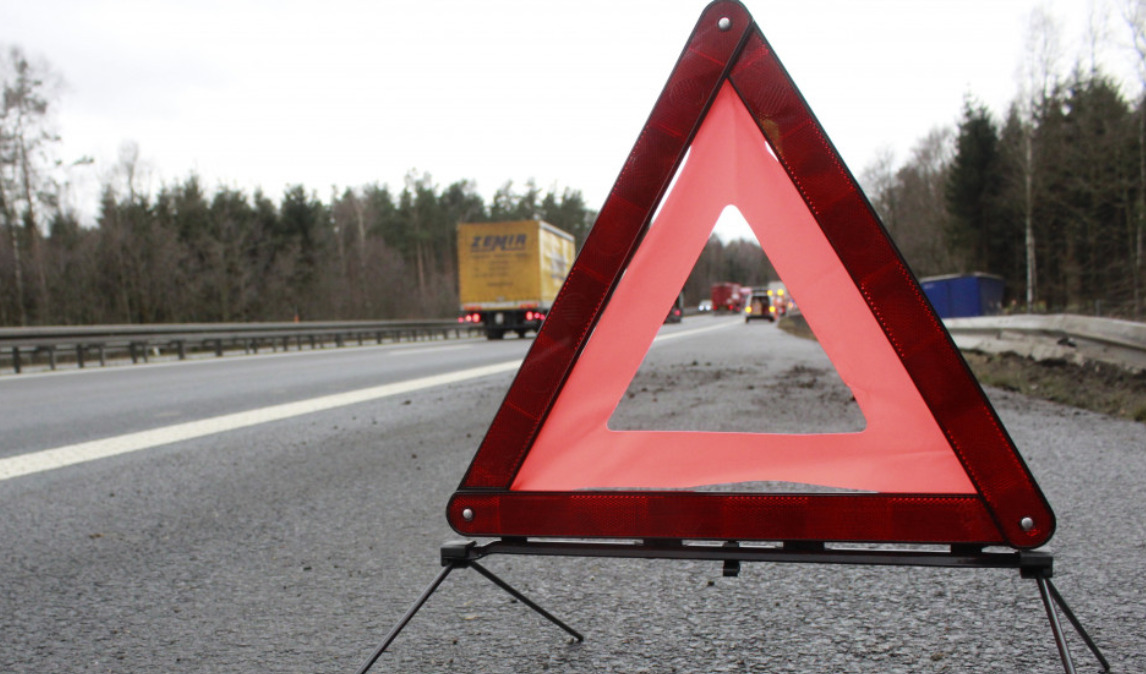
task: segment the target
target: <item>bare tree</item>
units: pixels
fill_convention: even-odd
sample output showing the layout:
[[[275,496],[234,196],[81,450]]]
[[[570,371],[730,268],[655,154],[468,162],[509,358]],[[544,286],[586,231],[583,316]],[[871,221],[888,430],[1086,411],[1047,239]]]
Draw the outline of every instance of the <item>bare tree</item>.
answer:
[[[896,167],[890,151],[882,151],[863,173],[861,179],[872,203],[897,246],[915,273],[919,275],[947,273],[953,270],[955,263],[944,238],[949,218],[945,203],[944,188],[952,157],[953,135],[951,128],[935,128],[916,143],[903,166]]]
[[[1144,231],[1146,227],[1146,0],[1126,0],[1123,10],[1123,18],[1130,32],[1131,44],[1135,54],[1140,86],[1138,110],[1138,185],[1135,212],[1135,229],[1133,237],[1133,308],[1135,316],[1140,313],[1142,305],[1142,286]]]
[[[22,252],[23,241],[18,229],[23,226],[34,273],[41,317],[46,316],[49,304],[48,290],[41,247],[41,223],[47,223],[42,210],[55,204],[55,192],[50,170],[56,165],[51,156],[51,145],[60,139],[51,129],[48,113],[56,76],[46,63],[32,63],[19,47],[12,47],[5,53],[0,53],[0,83],[3,89],[3,97],[0,103],[0,215],[8,232],[13,258],[17,309],[20,325],[27,324]]]
[[[898,192],[896,188],[896,163],[894,151],[890,147],[886,146],[877,150],[876,157],[862,170],[859,180],[870,202],[879,214],[884,225],[894,240],[898,236],[899,231]]]
[[[1020,93],[1017,104],[1023,133],[1020,165],[1023,177],[1023,210],[1026,271],[1026,306],[1029,313],[1038,300],[1036,245],[1034,215],[1036,205],[1035,196],[1036,167],[1035,158],[1035,139],[1036,117],[1049,99],[1057,82],[1058,63],[1061,52],[1058,25],[1053,16],[1043,7],[1035,7],[1030,16],[1026,41],[1026,56],[1020,68]]]
[[[135,202],[141,197],[149,194],[150,190],[149,186],[151,170],[150,164],[142,159],[139,144],[134,141],[128,140],[121,143],[118,150],[118,160],[113,169],[113,175],[110,180],[114,183],[122,182],[122,189],[129,202]]]
[[[1086,51],[1087,68],[1092,75],[1098,73],[1101,68],[1100,64],[1105,48],[1111,41],[1108,13],[1104,3],[1099,0],[1088,0],[1088,12],[1083,34],[1083,40]]]

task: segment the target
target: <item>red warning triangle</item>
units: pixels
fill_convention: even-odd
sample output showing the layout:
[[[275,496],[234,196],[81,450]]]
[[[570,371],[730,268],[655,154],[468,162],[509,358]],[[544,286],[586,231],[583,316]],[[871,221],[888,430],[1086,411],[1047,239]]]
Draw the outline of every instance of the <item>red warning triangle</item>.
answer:
[[[1000,544],[1026,549],[1044,544],[1055,531],[1053,513],[992,408],[855,182],[748,13],[738,2],[718,1],[707,7],[671,76],[447,512],[452,528],[469,536],[501,536],[905,542]],[[607,424],[723,210],[739,208],[868,420],[862,432],[841,434],[774,434],[610,430]],[[840,487],[852,493],[775,494],[684,491],[694,486],[778,480]]]

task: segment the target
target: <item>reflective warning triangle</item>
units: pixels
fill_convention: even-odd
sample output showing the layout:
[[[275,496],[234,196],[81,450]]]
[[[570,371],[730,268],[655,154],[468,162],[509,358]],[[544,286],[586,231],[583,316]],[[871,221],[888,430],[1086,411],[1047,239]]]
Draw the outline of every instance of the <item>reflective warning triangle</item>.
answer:
[[[991,406],[854,180],[747,11],[738,2],[718,1],[706,8],[459,488],[446,508],[448,521],[457,532],[471,536],[576,537],[994,544],[1025,548],[1043,545],[1055,531],[1054,514]],[[844,434],[776,434],[609,430],[607,424],[724,209],[737,207],[752,229],[866,417],[864,431]],[[785,493],[687,491],[694,487],[763,481],[827,485],[851,492]]]

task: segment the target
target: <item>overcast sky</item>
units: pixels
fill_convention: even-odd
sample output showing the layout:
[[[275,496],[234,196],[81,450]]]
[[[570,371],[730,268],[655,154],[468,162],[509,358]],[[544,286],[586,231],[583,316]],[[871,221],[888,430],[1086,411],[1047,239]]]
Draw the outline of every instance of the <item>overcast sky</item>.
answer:
[[[601,205],[706,2],[699,0],[464,0],[369,1],[197,0],[193,2],[105,0],[1,0],[0,41],[47,60],[66,82],[56,109],[64,161],[90,155],[94,165],[72,171],[78,208],[93,213],[95,188],[112,172],[124,142],[136,143],[152,189],[198,174],[209,191],[220,185],[249,191],[259,186],[277,202],[285,186],[302,183],[326,202],[332,190],[379,182],[400,190],[407,171],[429,172],[439,186],[471,178],[486,199],[508,179],[519,186],[532,177],[542,189],[579,188],[592,209]],[[1016,93],[1029,16],[1040,3],[1060,20],[1065,66],[1084,55],[1089,6],[1108,3],[1111,18],[1102,59],[1130,81],[1134,73],[1116,0],[748,0],[746,4],[854,173],[859,174],[885,149],[901,160],[931,128],[956,122],[965,94],[971,93],[1000,114]]]

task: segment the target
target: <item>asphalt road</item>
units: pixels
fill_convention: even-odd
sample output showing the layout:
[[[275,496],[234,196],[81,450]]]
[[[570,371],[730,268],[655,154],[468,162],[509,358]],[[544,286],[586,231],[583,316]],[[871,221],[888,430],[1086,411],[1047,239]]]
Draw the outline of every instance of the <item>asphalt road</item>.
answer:
[[[511,371],[424,388],[384,389],[388,385],[518,359],[530,342],[508,341],[353,349],[0,380],[0,461],[58,448],[367,390],[375,397],[263,421],[0,480],[0,672],[354,672],[436,572],[439,544],[455,537],[442,513],[512,378]],[[492,559],[487,566],[586,634],[579,645],[473,572],[454,573],[372,671],[901,672],[1062,671],[1035,586],[1014,572],[748,564],[737,578],[723,578],[717,563],[584,559]],[[1139,495],[1146,480],[1146,427],[997,391],[988,391],[1058,515],[1056,583],[1119,672],[1146,672],[1146,528]],[[623,427],[802,431],[862,427],[850,397],[815,344],[788,336],[769,324],[755,324],[698,317],[666,330],[684,335],[655,346],[611,422]],[[1098,671],[1079,640],[1070,636],[1079,671]]]

